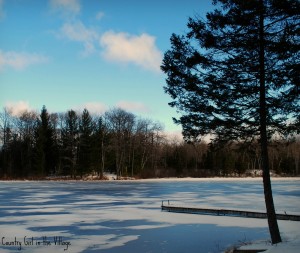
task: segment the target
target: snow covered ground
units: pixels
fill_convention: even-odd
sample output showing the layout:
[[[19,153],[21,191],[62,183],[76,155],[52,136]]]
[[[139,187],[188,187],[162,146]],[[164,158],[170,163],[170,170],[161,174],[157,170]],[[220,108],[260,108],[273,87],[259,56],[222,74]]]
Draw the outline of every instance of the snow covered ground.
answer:
[[[288,221],[279,221],[279,226],[285,243],[275,246],[269,246],[269,234],[266,220],[215,216],[169,213],[160,211],[161,200],[170,200],[171,204],[190,206],[225,208],[260,211],[265,209],[263,196],[262,179],[176,179],[121,181],[85,182],[0,182],[0,196],[1,200],[0,215],[0,252],[71,252],[128,252],[132,253],[139,252],[201,252],[222,252],[234,245],[240,245],[249,244],[244,247],[257,247],[262,246],[272,252],[298,252],[300,244],[300,222]],[[273,179],[273,187],[275,204],[277,211],[290,214],[300,214],[300,179]]]

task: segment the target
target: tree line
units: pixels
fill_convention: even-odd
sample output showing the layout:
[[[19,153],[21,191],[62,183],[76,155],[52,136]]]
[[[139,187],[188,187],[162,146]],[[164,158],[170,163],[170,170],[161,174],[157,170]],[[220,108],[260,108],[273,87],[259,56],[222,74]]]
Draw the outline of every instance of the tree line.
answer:
[[[142,118],[119,108],[112,108],[100,116],[91,115],[86,108],[80,113],[70,110],[65,113],[49,113],[44,105],[40,114],[33,111],[26,111],[19,115],[13,115],[6,107],[2,110],[0,123],[1,131],[0,170],[0,178],[6,179],[27,178],[37,179],[52,176],[65,176],[69,178],[80,178],[93,174],[103,179],[104,172],[113,172],[119,177],[136,177],[140,178],[176,176],[181,177],[191,176],[192,177],[261,175],[261,156],[259,143],[255,142],[250,145],[245,145],[241,142],[229,142],[225,145],[221,144],[201,142],[187,143],[183,141],[167,138],[160,123],[147,119]],[[270,166],[274,173],[284,175],[298,175],[300,162],[300,140],[295,138],[287,140],[273,140],[269,148]]]

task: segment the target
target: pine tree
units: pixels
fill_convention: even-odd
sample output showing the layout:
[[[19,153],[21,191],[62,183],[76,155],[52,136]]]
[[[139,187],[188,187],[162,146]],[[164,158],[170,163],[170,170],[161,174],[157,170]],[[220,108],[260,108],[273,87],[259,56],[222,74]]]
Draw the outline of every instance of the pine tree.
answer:
[[[55,134],[55,130],[52,125],[50,121],[50,116],[45,106],[44,105],[41,111],[40,118],[41,119],[37,119],[37,122],[35,132],[35,147],[34,164],[36,176],[45,176],[54,173],[56,165],[57,159],[55,152],[55,140],[54,136]]]
[[[87,109],[84,109],[81,118],[79,129],[79,140],[78,161],[78,168],[81,178],[85,173],[89,173],[91,169],[91,138],[93,131],[93,123],[92,118],[89,113]]]
[[[286,136],[300,130],[299,68],[300,70],[299,39],[300,3],[296,0],[213,0],[214,3],[221,7],[207,14],[206,20],[199,18],[190,18],[188,24],[189,32],[181,36],[173,34],[171,38],[172,49],[165,53],[162,66],[162,70],[168,75],[165,90],[174,100],[169,104],[183,113],[180,119],[174,119],[176,123],[182,125],[185,139],[189,141],[199,140],[202,136],[211,135],[216,143],[226,143],[233,140],[248,142],[260,140],[262,161],[265,200],[272,243],[281,242],[273,201],[268,162],[268,143],[274,135]]]
[[[78,116],[75,111],[71,110],[70,110],[65,114],[64,121],[64,125],[61,131],[62,137],[63,158],[62,156],[63,163],[63,166],[64,174],[69,175],[75,177],[77,172],[76,170],[78,157],[78,149],[79,127],[79,120]]]

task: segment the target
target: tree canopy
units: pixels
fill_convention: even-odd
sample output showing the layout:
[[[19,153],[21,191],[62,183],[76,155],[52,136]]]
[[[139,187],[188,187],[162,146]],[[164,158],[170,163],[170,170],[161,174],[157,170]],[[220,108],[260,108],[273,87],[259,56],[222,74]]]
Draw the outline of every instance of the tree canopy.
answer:
[[[200,17],[190,18],[187,25],[189,31],[183,35],[173,34],[171,38],[171,49],[165,53],[161,69],[167,74],[165,90],[173,99],[170,105],[177,108],[183,115],[174,121],[183,126],[183,133],[187,140],[195,140],[210,133],[217,140],[227,141],[234,139],[251,140],[259,135],[260,89],[259,81],[260,69],[259,55],[260,51],[259,42],[259,15],[261,11],[259,1],[220,0],[214,2],[219,8],[207,14],[206,21]],[[275,134],[285,135],[299,130],[300,105],[299,74],[300,67],[299,42],[299,35],[300,3],[296,0],[265,0],[263,13],[264,23],[263,27],[264,37],[265,75],[268,135],[269,139]]]

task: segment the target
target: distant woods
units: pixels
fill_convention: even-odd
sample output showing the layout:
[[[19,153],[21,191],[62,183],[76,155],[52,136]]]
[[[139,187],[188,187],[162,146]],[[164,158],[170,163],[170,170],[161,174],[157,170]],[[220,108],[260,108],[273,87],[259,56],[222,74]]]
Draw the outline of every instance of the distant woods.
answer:
[[[120,177],[128,177],[147,178],[151,177],[188,176],[194,177],[260,175],[261,159],[260,147],[257,142],[246,146],[238,142],[232,142],[218,147],[217,143],[212,144],[201,142],[190,144],[180,141],[167,138],[160,123],[138,117],[132,113],[116,108],[110,110],[100,116],[91,115],[87,109],[80,113],[70,110],[65,113],[49,113],[44,105],[40,114],[32,111],[27,111],[18,116],[14,115],[5,107],[0,115],[1,142],[0,151],[0,179],[21,179],[25,178],[34,179],[44,178],[50,176],[65,176],[69,178],[80,178],[93,174],[103,179],[103,172],[111,172],[116,174]],[[275,173],[285,175],[298,175],[300,162],[300,139],[291,140],[273,140],[269,148],[270,164],[271,170]]]

